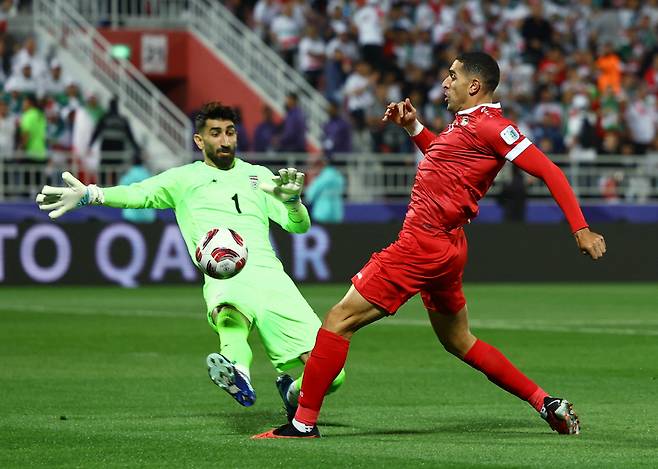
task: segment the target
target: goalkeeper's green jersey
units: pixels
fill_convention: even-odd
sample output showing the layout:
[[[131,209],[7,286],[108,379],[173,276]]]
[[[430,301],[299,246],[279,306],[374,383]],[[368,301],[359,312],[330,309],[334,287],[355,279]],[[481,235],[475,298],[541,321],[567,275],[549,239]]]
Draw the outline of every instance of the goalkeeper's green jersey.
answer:
[[[269,219],[273,220],[289,232],[302,233],[308,230],[310,223],[307,211],[303,209],[304,219],[298,223],[290,220],[285,206],[258,188],[260,182],[271,182],[273,173],[265,167],[248,163],[236,158],[234,167],[224,171],[208,165],[201,161],[170,169],[155,176],[127,186],[117,186],[103,189],[105,198],[104,205],[119,208],[142,208],[173,209],[180,229],[190,255],[193,260],[197,242],[213,227],[224,227],[234,229],[243,237],[249,250],[248,265],[283,269],[273,250],[269,238]]]

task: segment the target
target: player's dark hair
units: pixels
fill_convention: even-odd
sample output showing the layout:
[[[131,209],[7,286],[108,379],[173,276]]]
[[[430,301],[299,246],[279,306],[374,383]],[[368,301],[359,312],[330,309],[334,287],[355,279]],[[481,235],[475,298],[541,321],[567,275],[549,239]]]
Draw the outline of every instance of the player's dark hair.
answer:
[[[469,75],[477,77],[481,79],[486,92],[493,92],[499,84],[500,78],[500,69],[495,59],[487,53],[481,52],[468,52],[459,55],[455,59],[463,64],[463,68]]]
[[[200,111],[195,115],[195,129],[198,134],[204,129],[207,119],[224,120],[232,121],[237,124],[237,115],[232,107],[221,105],[223,104],[215,100],[204,104]]]

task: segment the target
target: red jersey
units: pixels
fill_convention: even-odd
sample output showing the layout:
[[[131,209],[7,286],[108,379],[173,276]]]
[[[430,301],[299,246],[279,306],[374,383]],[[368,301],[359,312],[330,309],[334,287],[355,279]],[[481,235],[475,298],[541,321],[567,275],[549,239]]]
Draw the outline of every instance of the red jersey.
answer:
[[[433,138],[426,149],[416,140],[425,156],[419,163],[403,228],[419,228],[431,232],[437,229],[449,230],[467,223],[478,215],[478,202],[487,192],[506,160],[513,160],[532,144],[523,136],[516,125],[504,117],[499,103],[486,103],[458,112],[453,122],[442,132]]]

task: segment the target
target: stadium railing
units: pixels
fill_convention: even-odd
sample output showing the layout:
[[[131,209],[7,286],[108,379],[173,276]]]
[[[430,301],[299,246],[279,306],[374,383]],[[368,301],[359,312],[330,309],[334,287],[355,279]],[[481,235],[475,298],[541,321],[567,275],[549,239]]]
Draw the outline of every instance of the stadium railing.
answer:
[[[289,65],[255,33],[218,1],[208,0],[171,0],[164,2],[156,2],[145,0],[70,0],[71,4],[92,24],[106,24],[115,28],[123,26],[150,27],[162,27],[178,25],[187,29],[225,61],[232,65],[232,70],[260,92],[261,98],[280,113],[285,113],[283,105],[287,94],[296,93],[305,115],[309,140],[318,148],[322,139],[322,126],[328,119],[326,110],[328,103],[324,96],[311,86],[301,74]]]
[[[122,108],[141,126],[154,136],[151,141],[163,145],[171,153],[174,164],[190,160],[192,127],[189,118],[178,108],[135,67],[128,61],[111,58],[111,44],[82,16],[65,0],[33,0],[33,13],[35,30],[57,46],[58,52],[67,51],[77,64],[91,74],[94,79],[110,93],[118,96]]]
[[[565,172],[581,200],[599,201],[604,200],[611,201],[615,199],[637,203],[658,202],[658,155],[636,156],[600,156],[592,163],[574,162],[564,155],[552,156],[553,161]],[[346,178],[346,201],[360,203],[389,201],[394,202],[407,201],[416,173],[416,163],[413,154],[395,154],[354,153],[333,155],[332,163]],[[60,173],[66,169],[77,175],[82,168],[79,161],[68,154],[60,152],[51,154],[47,163],[35,164],[21,154],[0,155],[0,200],[28,200],[33,198],[43,184],[61,184]],[[308,155],[304,153],[274,154],[265,153],[244,153],[241,158],[252,163],[264,165],[274,171],[284,167],[295,167],[306,170],[312,178],[312,171],[308,170]],[[103,164],[96,170],[92,171],[98,184],[104,186],[117,184],[120,176],[130,168],[131,164],[128,155],[123,154],[126,161],[111,165]],[[534,199],[550,198],[550,193],[544,184],[527,176],[527,195]],[[503,185],[511,179],[511,165],[506,165],[497,178],[488,195],[495,196],[500,193]]]

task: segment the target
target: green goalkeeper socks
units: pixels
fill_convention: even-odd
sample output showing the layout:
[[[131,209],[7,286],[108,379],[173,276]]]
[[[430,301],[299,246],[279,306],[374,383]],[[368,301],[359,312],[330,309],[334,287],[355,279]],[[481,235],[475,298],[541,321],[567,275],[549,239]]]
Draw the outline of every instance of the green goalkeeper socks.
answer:
[[[293,382],[288,391],[288,400],[293,403],[297,403],[298,398],[302,383],[303,373]],[[327,396],[328,395],[336,391],[344,382],[346,374],[343,368],[338,375],[331,384],[327,392]]]
[[[217,331],[219,335],[220,347],[220,353],[228,359],[235,363],[240,370],[248,373],[253,357],[252,351],[248,343],[248,337],[251,329],[251,325],[244,315],[232,307],[224,306],[221,310],[216,319]]]

